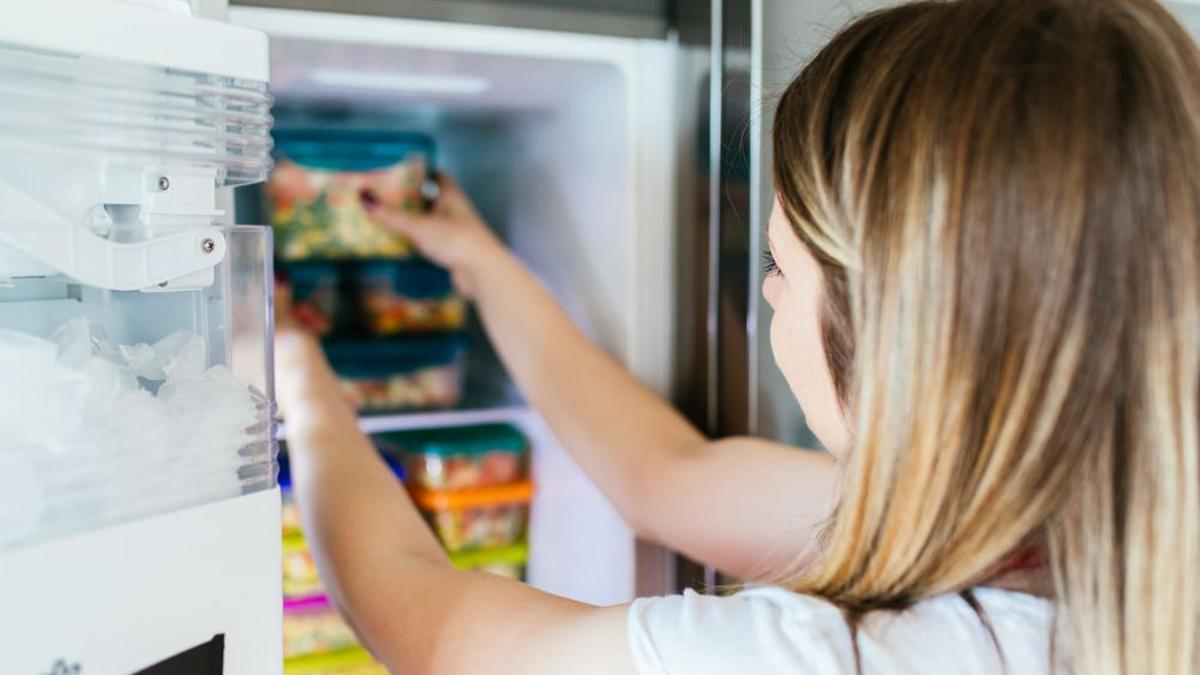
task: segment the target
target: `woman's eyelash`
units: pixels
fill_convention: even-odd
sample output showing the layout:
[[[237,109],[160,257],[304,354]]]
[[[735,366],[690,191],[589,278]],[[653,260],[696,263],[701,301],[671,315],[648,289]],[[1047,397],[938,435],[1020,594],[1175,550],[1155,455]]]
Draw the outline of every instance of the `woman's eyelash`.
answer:
[[[762,250],[761,259],[762,269],[764,276],[768,277],[780,274],[780,269],[775,260],[774,256],[769,247],[767,247]]]

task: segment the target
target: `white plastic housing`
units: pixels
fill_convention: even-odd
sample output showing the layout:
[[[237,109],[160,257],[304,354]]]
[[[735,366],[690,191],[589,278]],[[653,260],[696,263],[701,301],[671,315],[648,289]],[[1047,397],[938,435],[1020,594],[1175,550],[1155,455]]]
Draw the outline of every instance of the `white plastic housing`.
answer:
[[[269,228],[218,225],[217,189],[263,180],[270,168],[270,124],[265,35],[249,30],[190,17],[185,3],[169,0],[43,0],[0,4],[0,261],[0,621],[6,673],[128,675],[223,635],[222,674],[271,675],[281,672],[280,522],[273,433]]]
[[[5,635],[4,672],[23,675],[77,672],[88,675],[129,675],[221,634],[225,635],[224,671],[225,675],[276,675],[282,671],[282,621],[280,589],[280,495],[275,489],[0,554],[0,634]],[[79,670],[53,671],[60,660],[68,668],[78,664]]]

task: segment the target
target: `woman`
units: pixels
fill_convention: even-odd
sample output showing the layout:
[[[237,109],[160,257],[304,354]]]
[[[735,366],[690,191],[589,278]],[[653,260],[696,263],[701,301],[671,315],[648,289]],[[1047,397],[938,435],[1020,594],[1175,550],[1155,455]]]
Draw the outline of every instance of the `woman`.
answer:
[[[1182,29],[1153,0],[965,0],[916,3],[864,16],[835,37],[790,85],[778,103],[773,139],[777,203],[768,225],[772,266],[762,291],[773,308],[772,350],[811,426],[838,463],[754,439],[707,440],[583,338],[522,266],[498,244],[453,184],[430,216],[414,217],[372,208],[377,222],[410,236],[426,255],[451,269],[459,290],[472,299],[512,375],[576,459],[639,533],[742,577],[771,584],[723,598],[690,595],[636,601],[630,607],[591,608],[497,578],[455,571],[356,427],[313,340],[294,329],[280,331],[279,400],[288,420],[297,491],[323,574],[368,647],[396,673],[1188,673],[1200,668],[1197,615],[1200,607],[1200,407],[1200,171],[1200,55]]]

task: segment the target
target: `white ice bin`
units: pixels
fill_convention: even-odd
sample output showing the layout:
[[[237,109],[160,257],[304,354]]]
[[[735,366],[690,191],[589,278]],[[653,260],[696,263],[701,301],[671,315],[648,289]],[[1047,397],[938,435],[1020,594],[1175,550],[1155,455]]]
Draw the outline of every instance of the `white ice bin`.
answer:
[[[40,0],[0,5],[0,389],[0,670],[6,675],[123,675],[165,673],[273,675],[281,671],[279,512],[271,392],[270,231],[262,227],[221,225],[220,189],[263,180],[270,169],[266,37],[254,31],[188,16],[187,4],[173,0]]]

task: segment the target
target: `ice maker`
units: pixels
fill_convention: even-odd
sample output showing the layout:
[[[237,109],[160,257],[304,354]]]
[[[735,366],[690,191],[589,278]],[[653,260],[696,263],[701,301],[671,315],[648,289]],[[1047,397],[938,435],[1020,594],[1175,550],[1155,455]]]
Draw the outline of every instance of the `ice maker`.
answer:
[[[268,675],[280,672],[279,496],[276,481],[270,339],[271,238],[267,227],[229,225],[219,206],[221,189],[265,180],[270,168],[270,125],[266,37],[254,31],[191,17],[186,4],[172,0],[43,0],[0,7],[0,271],[0,624],[6,673],[120,675],[144,672]]]

